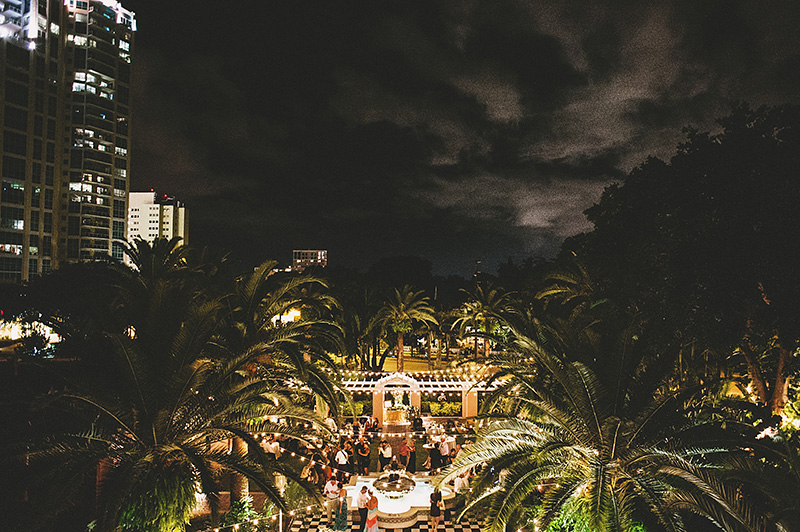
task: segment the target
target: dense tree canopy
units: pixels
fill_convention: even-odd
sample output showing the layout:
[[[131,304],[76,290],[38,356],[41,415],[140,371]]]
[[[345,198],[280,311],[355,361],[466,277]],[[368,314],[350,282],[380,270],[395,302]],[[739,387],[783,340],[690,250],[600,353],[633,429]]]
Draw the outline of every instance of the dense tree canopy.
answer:
[[[687,139],[668,162],[652,158],[630,173],[622,184],[607,187],[600,202],[586,212],[596,229],[567,243],[596,271],[613,297],[661,328],[663,344],[679,347],[696,341],[723,358],[734,351],[742,355],[754,381],[758,353],[774,354],[769,372],[776,377],[771,384],[766,376],[760,400],[779,410],[786,401],[788,368],[800,331],[800,278],[796,274],[796,259],[791,247],[800,239],[800,187],[796,186],[800,169],[800,108],[787,106],[754,110],[742,105],[720,121],[721,131],[715,134],[687,130]]]

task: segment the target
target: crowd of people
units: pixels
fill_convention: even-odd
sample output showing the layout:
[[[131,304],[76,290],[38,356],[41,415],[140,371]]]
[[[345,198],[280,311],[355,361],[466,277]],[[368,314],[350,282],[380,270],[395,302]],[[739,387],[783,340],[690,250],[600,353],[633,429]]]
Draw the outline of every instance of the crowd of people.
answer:
[[[334,531],[347,530],[347,492],[344,486],[348,484],[352,475],[370,475],[373,453],[377,455],[377,472],[400,469],[410,474],[417,474],[417,438],[413,435],[403,438],[394,449],[387,439],[382,438],[373,452],[373,441],[381,437],[376,419],[368,417],[363,424],[357,419],[352,423],[352,433],[340,437],[337,445],[329,445],[321,449],[305,446],[296,440],[279,441],[274,435],[265,437],[261,444],[268,457],[279,459],[286,452],[294,453],[305,462],[300,478],[318,486],[325,500],[325,510],[328,526]],[[461,450],[461,446],[444,434],[426,435],[424,446],[428,453],[423,469],[434,475],[454,461]],[[356,499],[363,532],[377,531],[377,499],[372,491],[364,486]],[[436,530],[443,514],[441,493],[435,491],[431,500],[431,530]],[[452,483],[455,493],[469,488],[469,477],[463,473]]]

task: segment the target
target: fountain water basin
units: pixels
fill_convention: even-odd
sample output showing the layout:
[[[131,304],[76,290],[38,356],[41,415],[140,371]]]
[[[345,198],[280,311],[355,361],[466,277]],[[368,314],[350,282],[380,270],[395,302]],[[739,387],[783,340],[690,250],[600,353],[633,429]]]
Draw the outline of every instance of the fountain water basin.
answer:
[[[416,483],[412,477],[403,471],[397,470],[393,470],[379,476],[372,484],[375,489],[386,497],[394,499],[403,497],[414,490]]]
[[[419,519],[427,520],[430,507],[430,496],[433,491],[433,487],[427,480],[415,479],[408,477],[402,477],[413,481],[414,485],[408,492],[398,495],[396,491],[383,493],[372,485],[376,479],[360,476],[355,485],[347,486],[348,497],[351,502],[351,510],[357,512],[357,496],[363,485],[372,490],[378,499],[379,522],[380,528],[406,528],[412,525]],[[441,492],[444,500],[451,498],[453,493],[448,489],[442,489]]]

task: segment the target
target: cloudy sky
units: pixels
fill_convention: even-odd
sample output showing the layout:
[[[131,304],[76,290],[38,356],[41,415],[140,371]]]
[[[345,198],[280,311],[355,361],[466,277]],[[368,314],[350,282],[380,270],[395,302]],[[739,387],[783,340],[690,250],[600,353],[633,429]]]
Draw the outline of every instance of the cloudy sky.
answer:
[[[591,228],[581,212],[598,199],[603,189],[652,155],[669,158],[687,125],[708,130],[739,99],[756,106],[800,100],[800,4],[796,0],[746,1],[622,1],[428,0],[173,2],[122,0],[138,17],[135,58],[132,191],[153,189],[181,198],[190,209],[190,243],[227,249],[246,263],[272,258],[288,264],[293,248],[328,248],[330,262],[362,268],[387,255],[418,255],[432,262],[435,273],[469,274],[479,259],[489,271],[509,257],[551,256],[565,237]]]

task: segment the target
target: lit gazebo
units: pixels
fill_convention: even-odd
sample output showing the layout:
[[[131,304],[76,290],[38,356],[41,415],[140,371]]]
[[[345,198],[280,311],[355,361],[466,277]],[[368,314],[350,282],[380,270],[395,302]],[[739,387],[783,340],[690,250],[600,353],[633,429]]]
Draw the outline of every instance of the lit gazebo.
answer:
[[[478,411],[478,392],[484,389],[477,381],[454,376],[425,375],[417,378],[405,373],[392,373],[380,377],[376,380],[367,378],[345,379],[342,385],[352,393],[372,393],[372,414],[378,421],[380,425],[401,425],[406,423],[405,410],[409,407],[421,407],[422,394],[461,393],[462,417],[474,417]],[[392,400],[386,400],[387,393],[391,395]]]

